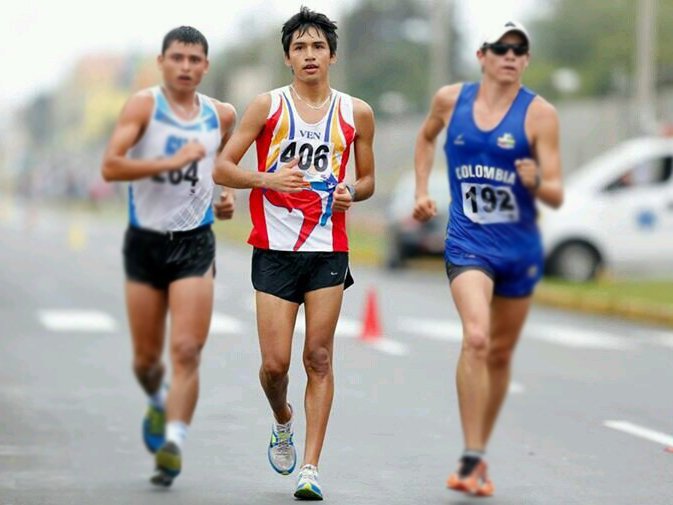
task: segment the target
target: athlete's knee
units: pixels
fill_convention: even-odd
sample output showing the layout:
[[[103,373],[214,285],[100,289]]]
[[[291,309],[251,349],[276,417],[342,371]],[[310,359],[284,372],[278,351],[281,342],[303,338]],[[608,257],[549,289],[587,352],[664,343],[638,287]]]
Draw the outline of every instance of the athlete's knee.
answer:
[[[488,360],[488,364],[491,369],[503,369],[509,367],[511,363],[513,355],[513,347],[501,346],[493,346],[489,351]]]
[[[171,358],[174,368],[193,368],[198,367],[200,361],[201,351],[203,346],[194,339],[183,338],[171,345]]]
[[[133,371],[138,375],[142,375],[154,373],[157,373],[161,367],[161,358],[158,356],[153,356],[146,355],[142,356],[134,356],[133,361]]]
[[[466,325],[464,329],[463,345],[463,349],[480,357],[486,359],[489,347],[489,335],[487,329],[479,325]]]
[[[327,376],[332,370],[332,363],[331,354],[327,347],[318,347],[313,349],[309,349],[305,352],[303,360],[306,372],[310,375],[312,374],[320,376]]]
[[[160,356],[153,356],[145,355],[143,356],[135,356],[133,362],[133,370],[136,376],[137,377],[142,380],[149,380],[163,373],[163,365],[161,362]]]
[[[290,363],[286,360],[274,358],[264,358],[260,370],[260,374],[262,375],[264,380],[269,381],[274,383],[282,381],[288,375]]]

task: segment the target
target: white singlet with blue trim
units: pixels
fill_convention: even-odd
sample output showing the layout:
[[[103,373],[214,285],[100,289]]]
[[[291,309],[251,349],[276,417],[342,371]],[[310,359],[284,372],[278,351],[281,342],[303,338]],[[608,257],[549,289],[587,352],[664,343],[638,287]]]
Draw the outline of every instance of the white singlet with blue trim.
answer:
[[[154,99],[154,107],[151,118],[143,135],[136,145],[129,152],[129,157],[136,159],[153,159],[173,156],[187,141],[196,140],[206,148],[206,156],[202,159],[175,170],[163,172],[152,177],[131,181],[129,188],[129,216],[131,226],[160,231],[186,231],[214,222],[212,204],[214,185],[212,174],[216,154],[221,142],[220,119],[212,99],[197,92],[200,109],[198,116],[190,121],[181,120],[172,110],[160,86],[158,86],[150,89]]]

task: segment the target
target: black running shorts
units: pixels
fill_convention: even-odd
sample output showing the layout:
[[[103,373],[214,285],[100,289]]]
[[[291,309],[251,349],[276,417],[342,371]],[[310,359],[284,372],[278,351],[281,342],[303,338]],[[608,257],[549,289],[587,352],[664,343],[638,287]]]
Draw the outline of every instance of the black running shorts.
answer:
[[[189,277],[203,277],[212,266],[214,276],[215,237],[209,224],[192,230],[176,232],[159,232],[130,226],[125,233],[123,249],[124,264],[126,275],[128,280],[149,284],[158,289],[166,289],[169,284],[177,280]]]
[[[254,248],[252,258],[252,284],[256,290],[270,294],[295,303],[303,304],[305,293],[323,288],[344,285],[344,290],[354,283],[349,267],[348,252],[300,252],[271,250]]]

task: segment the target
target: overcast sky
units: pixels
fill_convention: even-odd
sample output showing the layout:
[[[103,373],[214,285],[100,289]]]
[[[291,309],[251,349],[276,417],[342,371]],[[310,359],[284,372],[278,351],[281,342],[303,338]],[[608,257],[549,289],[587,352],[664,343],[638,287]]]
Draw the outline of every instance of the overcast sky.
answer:
[[[280,29],[280,25],[303,5],[324,13],[338,21],[344,11],[355,4],[358,0],[225,0],[216,1],[191,0],[170,9],[166,0],[109,0],[105,2],[74,0],[11,0],[4,4],[0,16],[0,37],[3,68],[0,80],[0,105],[17,104],[56,84],[78,59],[86,54],[104,51],[127,51],[139,49],[158,52],[162,37],[169,29],[182,24],[194,25],[206,35],[213,51],[217,51],[229,44],[244,42],[246,34],[241,28],[241,19],[251,31],[272,27]],[[526,19],[524,8],[534,0],[460,0],[456,15],[474,39],[483,27],[497,20],[505,21],[510,18]]]

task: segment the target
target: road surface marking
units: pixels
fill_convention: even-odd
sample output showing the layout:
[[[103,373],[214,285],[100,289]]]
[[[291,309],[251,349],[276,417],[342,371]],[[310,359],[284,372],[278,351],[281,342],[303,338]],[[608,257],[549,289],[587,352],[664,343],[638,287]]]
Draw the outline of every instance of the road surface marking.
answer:
[[[361,327],[360,323],[352,319],[341,317],[338,321],[335,333],[335,337],[350,338],[355,338],[359,336]],[[305,334],[305,318],[303,310],[300,310],[297,316],[295,327],[295,334]]]
[[[524,327],[524,337],[570,348],[615,350],[619,351],[634,350],[638,344],[625,337],[618,337],[607,332],[550,324],[532,323]],[[119,326],[112,317],[102,311],[92,310],[41,310],[38,315],[41,322],[48,330],[60,332],[115,332]],[[409,335],[450,342],[460,343],[462,339],[462,325],[457,319],[442,319],[403,317],[398,320],[395,330]],[[211,334],[237,334],[245,331],[246,325],[244,321],[220,312],[213,312],[211,324]],[[362,321],[342,316],[338,321],[335,336],[339,338],[359,338],[362,330]],[[408,347],[402,343],[381,337],[379,344],[374,348],[392,355],[408,355]],[[655,335],[654,341],[661,345],[673,348],[673,335],[661,332]],[[303,309],[299,310],[295,327],[295,334],[305,334],[305,318]]]
[[[235,318],[219,312],[213,312],[210,329],[210,333],[215,334],[239,334],[243,332],[244,326],[242,322]]]
[[[48,330],[59,332],[114,332],[117,328],[117,323],[112,317],[103,312],[95,310],[40,310],[38,314],[40,321]]]
[[[337,323],[337,326],[335,332],[335,336],[340,337],[352,338],[356,338],[360,335],[361,329],[362,324],[360,322],[350,318],[340,317]]]
[[[460,322],[456,320],[444,319],[418,318],[403,318],[398,321],[397,328],[412,335],[425,337],[445,341],[458,342],[462,342],[462,326]]]
[[[636,345],[625,338],[617,337],[605,332],[560,326],[551,324],[532,323],[524,327],[524,337],[539,340],[558,345],[574,348],[620,350],[630,350],[635,349]],[[457,319],[402,318],[398,322],[398,329],[412,335],[452,342],[460,342],[462,338],[462,325]]]
[[[631,423],[627,421],[612,420],[604,421],[604,426],[654,442],[667,446],[673,446],[673,436]]]
[[[665,347],[673,348],[673,332],[657,332],[655,341],[659,344]]]
[[[524,335],[528,337],[572,348],[616,350],[632,350],[636,348],[635,344],[625,338],[617,337],[609,333],[595,330],[584,330],[580,328],[563,326],[548,324],[532,323],[524,328]]]
[[[405,344],[383,337],[379,337],[370,341],[362,340],[373,348],[384,353],[397,356],[402,356],[408,354],[408,348]],[[360,338],[362,327],[362,323],[353,319],[345,317],[340,317],[338,321],[335,333],[335,338]],[[295,334],[305,335],[305,321],[303,309],[298,314],[295,326]]]
[[[399,342],[390,339],[384,338],[379,338],[372,341],[363,340],[364,343],[377,350],[391,355],[398,356],[402,356],[407,355],[409,351],[407,346]]]
[[[86,230],[82,223],[78,222],[72,222],[68,229],[68,243],[70,250],[75,252],[83,250],[86,246],[87,242]]]

